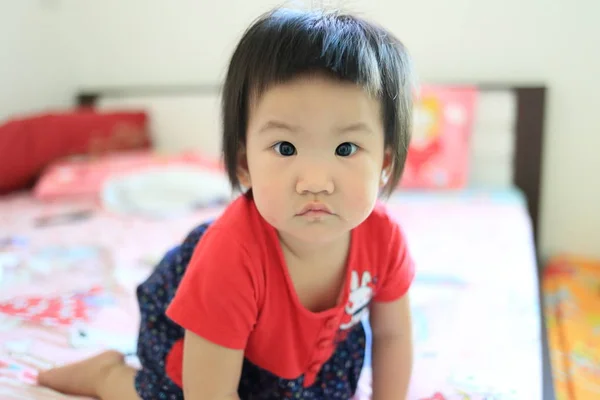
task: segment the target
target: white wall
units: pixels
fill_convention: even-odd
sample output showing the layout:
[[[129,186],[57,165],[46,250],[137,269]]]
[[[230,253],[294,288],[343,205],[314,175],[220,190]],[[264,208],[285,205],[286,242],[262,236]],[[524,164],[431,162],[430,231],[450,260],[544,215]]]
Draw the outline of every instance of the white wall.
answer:
[[[600,158],[595,156],[600,146],[600,125],[595,98],[600,91],[600,26],[592,19],[600,14],[600,3],[596,0],[505,0],[500,2],[491,0],[349,0],[324,2],[357,11],[380,22],[391,29],[407,44],[415,59],[422,81],[468,81],[545,82],[550,88],[548,111],[542,210],[542,250],[545,255],[561,251],[600,256],[600,177]],[[59,10],[64,45],[74,57],[68,61],[73,66],[66,87],[86,87],[127,84],[184,84],[213,83],[222,79],[225,65],[238,37],[250,21],[263,11],[283,1],[263,0],[233,0],[213,1],[181,0],[170,2],[155,0],[106,0],[98,2],[83,2],[79,0],[47,0]],[[10,68],[0,63],[0,84],[4,87],[7,72],[17,67],[21,81],[18,86],[25,93],[17,104],[46,104],[49,98],[62,99],[64,86],[45,80],[53,76],[42,65],[29,72],[23,64],[28,58],[12,60]],[[51,51],[34,38],[48,34],[52,27],[42,24],[35,36],[26,35],[30,55],[46,60]],[[45,95],[37,97],[32,85],[21,78],[36,75]],[[18,26],[1,11],[8,6],[1,4],[0,18],[12,23],[12,32],[19,32]],[[6,106],[5,94],[0,93],[0,114]],[[30,11],[26,5],[8,7]],[[34,15],[40,18],[45,11],[37,11]],[[49,69],[60,72],[57,64]]]
[[[61,11],[57,2],[53,0],[21,0],[17,1],[0,1],[0,74],[0,122],[12,115],[62,107],[70,103],[72,94],[69,72],[70,61],[61,32]]]
[[[65,11],[70,25],[77,33],[71,37],[70,45],[77,56],[75,68],[79,84],[85,86],[103,86],[110,85],[215,83],[222,80],[227,62],[237,39],[251,20],[277,3],[276,1],[260,0],[245,1],[241,0],[214,1],[180,0],[175,2],[156,0],[107,0],[99,2],[83,2],[76,0],[63,0]]]
[[[565,0],[506,0],[502,1],[460,0],[447,1],[441,0],[403,1],[380,0],[370,2],[370,9],[377,20],[390,27],[407,43],[417,63],[417,68],[424,80],[449,81],[541,81],[547,83],[550,88],[546,130],[542,195],[541,244],[543,256],[560,252],[569,252],[600,257],[600,159],[597,155],[600,147],[600,124],[596,99],[600,89],[600,27],[596,19],[600,12],[600,2],[592,0],[569,2]]]

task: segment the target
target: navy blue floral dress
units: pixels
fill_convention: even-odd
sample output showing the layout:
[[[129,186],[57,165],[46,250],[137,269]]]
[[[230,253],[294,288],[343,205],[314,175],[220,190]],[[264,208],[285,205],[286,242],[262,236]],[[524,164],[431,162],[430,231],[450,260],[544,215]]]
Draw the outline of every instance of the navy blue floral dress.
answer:
[[[197,244],[210,225],[210,221],[192,231],[181,245],[168,252],[148,279],[137,288],[137,294],[141,315],[141,323],[138,341],[138,356],[142,365],[135,378],[135,387],[140,397],[145,400],[156,399],[183,399],[182,389],[170,379],[165,371],[165,360],[173,345],[184,336],[184,330],[165,315],[166,309],[174,296]],[[367,355],[368,327],[364,324],[358,324],[345,333],[344,339],[337,344],[335,351],[328,361],[324,363],[314,383],[308,387],[304,387],[304,376],[291,380],[283,379],[253,364],[245,358],[238,390],[241,400],[306,399],[350,399],[356,391],[360,374]]]

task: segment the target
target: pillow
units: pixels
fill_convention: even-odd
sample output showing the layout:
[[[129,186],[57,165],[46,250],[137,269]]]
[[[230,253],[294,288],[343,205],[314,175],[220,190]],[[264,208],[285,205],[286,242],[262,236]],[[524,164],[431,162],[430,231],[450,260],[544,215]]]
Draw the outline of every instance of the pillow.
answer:
[[[104,183],[100,197],[103,208],[113,213],[142,216],[153,218],[163,218],[181,215],[192,212],[200,208],[220,205],[228,203],[232,200],[233,195],[227,175],[221,171],[215,170],[192,164],[174,163],[155,167],[146,167],[132,172],[119,174],[108,177]]]
[[[223,169],[219,160],[212,160],[197,153],[191,152],[164,155],[148,150],[143,151],[133,151],[110,154],[91,159],[83,159],[63,160],[55,162],[46,168],[34,188],[34,195],[41,200],[49,200],[68,197],[97,197],[100,193],[104,184],[107,180],[119,175],[125,175],[149,169],[155,169],[170,166],[194,167],[213,172],[223,173]]]
[[[474,117],[477,91],[474,87],[424,86],[418,94],[415,104],[415,116],[413,134],[409,148],[403,177],[400,184],[400,188],[431,189],[459,189],[466,187],[469,172],[470,139]]]
[[[29,187],[45,166],[58,159],[74,155],[90,155],[94,156],[113,152],[141,148],[148,148],[151,144],[147,129],[148,119],[145,112],[98,112],[84,108],[70,112],[41,114],[9,121],[0,126],[0,184],[0,194]]]

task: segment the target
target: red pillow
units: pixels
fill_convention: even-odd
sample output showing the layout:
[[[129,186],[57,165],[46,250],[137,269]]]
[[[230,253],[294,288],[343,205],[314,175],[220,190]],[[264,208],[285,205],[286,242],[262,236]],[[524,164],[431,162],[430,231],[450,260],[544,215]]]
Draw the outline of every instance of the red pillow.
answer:
[[[409,148],[404,174],[400,186],[404,188],[435,189],[457,189],[466,187],[469,173],[470,140],[475,112],[477,89],[470,87],[436,86],[424,86],[419,93],[415,106],[415,120],[413,134]]]
[[[98,155],[132,149],[149,148],[151,143],[147,128],[148,120],[146,112],[98,112],[88,109],[81,109],[72,112],[43,114],[26,118],[12,120],[0,126],[0,194],[29,187],[45,166],[58,159],[75,155]]]

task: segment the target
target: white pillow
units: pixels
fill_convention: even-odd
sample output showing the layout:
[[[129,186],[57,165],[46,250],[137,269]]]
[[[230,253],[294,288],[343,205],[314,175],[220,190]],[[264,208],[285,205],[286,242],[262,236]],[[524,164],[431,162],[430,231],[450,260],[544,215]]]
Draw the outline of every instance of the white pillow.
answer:
[[[180,166],[168,166],[154,167],[110,178],[104,183],[101,195],[101,200],[104,207],[110,211],[118,213],[133,214],[155,217],[168,217],[190,212],[198,208],[211,206],[231,201],[232,193],[228,179],[224,173],[206,170],[202,168],[178,165]]]

